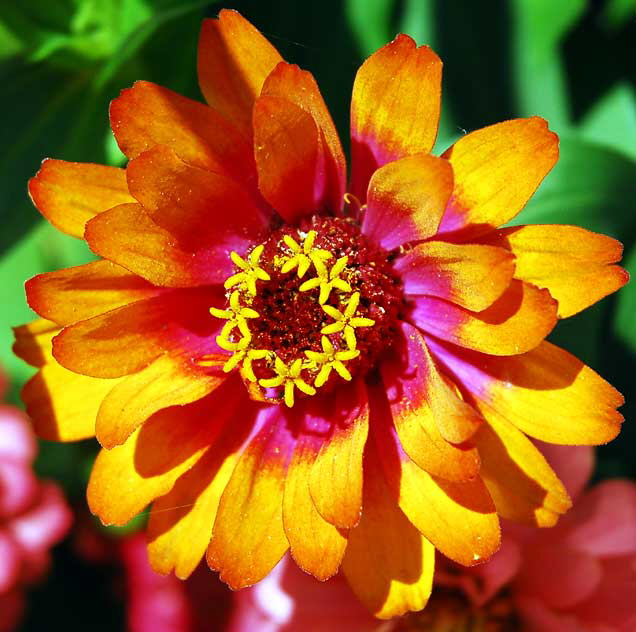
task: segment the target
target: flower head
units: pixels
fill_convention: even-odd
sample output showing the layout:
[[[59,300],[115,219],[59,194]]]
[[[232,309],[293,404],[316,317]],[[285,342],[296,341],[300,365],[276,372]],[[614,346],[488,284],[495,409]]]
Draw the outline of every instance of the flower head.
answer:
[[[570,226],[498,228],[519,212],[558,158],[557,139],[541,118],[515,119],[465,135],[440,157],[432,156],[440,107],[441,62],[431,50],[402,35],[370,57],[357,72],[352,96],[350,185],[339,137],[312,75],[283,61],[271,44],[235,11],[222,11],[218,19],[204,21],[199,44],[199,79],[207,106],[145,81],[137,83],[111,104],[113,134],[129,160],[126,170],[48,160],[30,184],[31,197],[44,215],[64,232],[84,238],[100,259],[87,265],[37,276],[26,284],[29,303],[43,319],[17,329],[16,353],[41,368],[24,389],[24,398],[42,437],[67,441],[96,435],[102,446],[87,489],[90,507],[105,523],[124,524],[150,503],[149,548],[153,568],[187,577],[203,556],[233,589],[251,585],[266,576],[288,549],[300,567],[323,581],[341,568],[358,597],[379,617],[423,608],[431,589],[435,547],[461,564],[471,565],[491,557],[500,544],[498,515],[548,527],[571,505],[564,487],[526,435],[557,443],[595,444],[609,441],[619,432],[621,396],[592,370],[545,340],[559,318],[570,316],[624,285],[627,274],[615,265],[622,251],[615,240]]]

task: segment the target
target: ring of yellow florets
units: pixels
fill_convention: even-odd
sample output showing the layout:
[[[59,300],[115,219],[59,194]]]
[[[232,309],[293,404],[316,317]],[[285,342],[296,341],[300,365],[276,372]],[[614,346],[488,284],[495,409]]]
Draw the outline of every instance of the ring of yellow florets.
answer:
[[[374,326],[376,320],[359,315],[360,292],[354,291],[347,278],[352,272],[348,267],[348,255],[336,259],[332,251],[314,246],[318,232],[311,230],[307,232],[298,231],[298,241],[288,234],[283,234],[270,265],[281,275],[294,276],[301,281],[310,271],[310,277],[297,286],[297,293],[314,292],[327,322],[320,327],[320,351],[308,349],[299,350],[297,356],[285,361],[277,350],[258,347],[254,327],[262,316],[253,306],[258,302],[260,285],[271,280],[271,274],[260,264],[266,245],[257,245],[245,259],[235,252],[231,252],[230,257],[238,271],[227,279],[224,284],[229,293],[229,304],[226,309],[210,308],[212,315],[226,321],[216,339],[219,347],[232,354],[222,368],[226,373],[238,368],[246,381],[260,388],[264,399],[271,399],[268,394],[273,390],[290,408],[294,403],[296,389],[306,395],[313,395],[328,382],[333,372],[348,382],[353,378],[346,364],[360,355],[357,345],[356,329]],[[258,362],[259,376],[254,368]]]

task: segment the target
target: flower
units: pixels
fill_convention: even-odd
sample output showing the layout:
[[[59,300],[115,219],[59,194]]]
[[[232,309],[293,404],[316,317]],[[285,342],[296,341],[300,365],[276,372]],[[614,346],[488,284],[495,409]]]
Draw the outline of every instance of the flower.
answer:
[[[423,608],[431,591],[435,547],[460,564],[471,565],[488,559],[500,546],[499,516],[548,527],[571,505],[565,488],[526,435],[562,444],[597,444],[611,440],[619,431],[621,395],[574,357],[544,340],[559,319],[574,314],[625,284],[628,275],[616,265],[622,248],[615,240],[571,226],[500,227],[519,212],[558,158],[557,139],[541,118],[511,120],[465,135],[440,157],[432,156],[440,107],[441,62],[431,50],[402,35],[370,57],[357,72],[352,96],[350,187],[339,137],[312,75],[283,61],[271,44],[235,11],[221,11],[219,18],[204,21],[199,44],[199,81],[207,106],[150,83],[140,81],[112,102],[110,113],[114,136],[129,160],[126,169],[46,160],[28,188],[43,215],[64,232],[84,239],[100,259],[87,265],[40,275],[27,283],[28,302],[43,319],[17,329],[16,353],[40,369],[22,393],[40,436],[67,442],[96,435],[102,446],[88,486],[88,506],[107,524],[123,524],[152,503],[148,528],[150,560],[154,569],[187,578],[203,556],[234,590],[251,585],[267,575],[288,549],[300,567],[323,581],[342,569],[355,594],[380,618]]]
[[[342,577],[334,577],[322,588],[292,565],[286,556],[270,575],[250,589],[234,593],[235,609],[229,628],[230,632],[242,632],[255,629],[297,631],[308,630],[352,629],[380,632],[429,630],[435,632],[482,630],[486,632],[596,632],[630,632],[636,628],[636,606],[633,601],[636,587],[636,483],[614,478],[582,491],[594,466],[592,449],[543,445],[540,449],[564,480],[574,502],[573,510],[553,529],[533,529],[508,523],[504,525],[502,547],[488,562],[468,569],[441,558],[435,576],[435,586],[427,608],[381,625],[362,609]]]
[[[567,448],[543,445],[541,449],[557,472],[562,473],[575,507],[551,530],[538,530],[511,524],[505,525],[502,547],[487,564],[469,569],[449,568],[450,573],[440,571],[436,579],[441,586],[458,588],[472,606],[466,609],[481,612],[481,617],[492,610],[492,604],[507,602],[510,616],[518,622],[516,627],[531,632],[628,632],[636,627],[636,606],[633,601],[636,584],[636,483],[621,479],[609,479],[584,490],[593,467],[593,454],[589,448]]]
[[[49,565],[49,549],[65,535],[70,526],[72,516],[59,488],[54,483],[37,480],[31,467],[36,451],[36,444],[28,422],[19,409],[0,403],[0,613],[0,632],[9,632],[16,629],[24,607],[23,596],[26,587],[39,581],[45,575]],[[0,371],[0,398],[4,393],[5,383],[4,376]]]

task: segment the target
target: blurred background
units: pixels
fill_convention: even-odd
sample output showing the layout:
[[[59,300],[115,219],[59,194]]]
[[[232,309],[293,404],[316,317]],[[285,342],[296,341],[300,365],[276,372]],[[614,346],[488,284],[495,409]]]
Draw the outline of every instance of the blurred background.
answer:
[[[44,157],[122,165],[124,160],[108,128],[108,103],[137,79],[151,80],[193,98],[202,99],[196,83],[196,46],[201,19],[214,16],[222,7],[237,8],[276,45],[286,59],[314,72],[346,145],[349,101],[353,77],[362,60],[401,31],[434,48],[444,61],[443,113],[437,149],[441,151],[461,134],[511,117],[541,115],[561,137],[561,159],[516,223],[570,223],[617,237],[625,245],[625,266],[636,276],[636,0],[489,0],[477,3],[461,0],[248,0],[217,3],[201,0],[6,0],[0,1],[0,134],[0,363],[10,382],[6,400],[20,407],[19,390],[33,370],[11,354],[11,327],[34,318],[24,301],[23,282],[37,273],[87,262],[93,258],[83,243],[60,234],[43,221],[27,197],[26,184]],[[97,448],[94,442],[60,445],[41,442],[35,466],[38,475],[59,482],[74,513],[74,525],[66,539],[55,548],[48,578],[30,590],[21,630],[52,629],[58,621],[67,630],[126,630],[125,544],[143,524],[143,517],[124,529],[105,529],[86,512],[84,487]],[[618,440],[598,450],[597,480],[613,476],[636,477],[636,379],[636,282],[557,328],[551,338],[581,358],[622,391],[628,401],[623,410],[627,422]]]

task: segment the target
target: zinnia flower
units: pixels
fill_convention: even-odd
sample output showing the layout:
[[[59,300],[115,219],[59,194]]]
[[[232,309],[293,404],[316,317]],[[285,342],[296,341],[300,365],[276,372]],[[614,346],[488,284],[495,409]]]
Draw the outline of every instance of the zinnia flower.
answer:
[[[531,226],[497,229],[519,212],[558,158],[557,138],[540,118],[512,120],[465,135],[439,158],[432,155],[440,108],[441,61],[431,50],[402,35],[370,57],[357,72],[352,96],[350,186],[339,137],[312,75],[284,61],[266,39],[236,12],[222,11],[219,18],[203,22],[197,71],[207,106],[141,81],[112,102],[110,113],[114,135],[129,161],[126,169],[47,160],[28,187],[42,214],[64,232],[85,239],[100,260],[79,267],[40,275],[27,283],[28,302],[44,319],[17,329],[16,353],[41,369],[23,391],[40,436],[67,442],[96,435],[102,446],[87,489],[90,508],[107,524],[124,524],[152,502],[148,529],[151,564],[157,571],[188,577],[203,556],[234,590],[263,579],[288,550],[301,568],[323,581],[342,569],[358,597],[380,618],[423,608],[431,589],[435,548],[465,566],[486,560],[500,547],[499,516],[549,526],[571,505],[564,487],[526,435],[562,444],[603,444],[619,432],[621,395],[574,357],[544,340],[559,319],[578,312],[623,285],[628,275],[615,265],[622,248],[615,240],[571,226]]]

